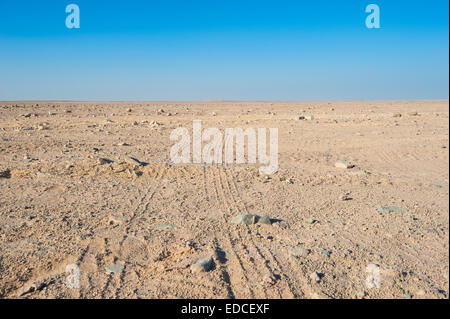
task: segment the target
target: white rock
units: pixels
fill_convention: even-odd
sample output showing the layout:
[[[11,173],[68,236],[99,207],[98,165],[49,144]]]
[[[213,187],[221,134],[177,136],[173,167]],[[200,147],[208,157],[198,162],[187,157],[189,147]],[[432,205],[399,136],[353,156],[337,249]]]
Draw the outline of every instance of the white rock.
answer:
[[[335,164],[335,167],[340,168],[349,169],[354,167],[355,165],[352,164],[346,161],[342,160],[338,160]]]

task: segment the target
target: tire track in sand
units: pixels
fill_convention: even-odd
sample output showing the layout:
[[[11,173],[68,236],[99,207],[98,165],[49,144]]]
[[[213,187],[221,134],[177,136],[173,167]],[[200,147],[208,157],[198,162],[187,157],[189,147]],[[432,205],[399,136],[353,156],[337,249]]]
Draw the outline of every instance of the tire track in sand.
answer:
[[[272,252],[268,248],[263,245],[258,246],[255,242],[252,236],[248,236],[252,248],[264,263],[265,268],[271,273],[275,270],[270,266],[269,262],[277,266],[278,270],[281,272],[281,276],[284,280],[281,281],[281,285],[285,287],[277,287],[279,296],[281,298],[296,298],[298,294],[291,281],[287,274],[288,273],[286,270]],[[242,199],[234,178],[230,174],[227,170],[224,170],[225,180],[228,186],[229,193],[236,207],[240,206],[242,211],[246,214],[249,214],[247,207]],[[250,227],[246,225],[247,231],[249,232],[251,231]],[[288,272],[293,272],[290,268]]]

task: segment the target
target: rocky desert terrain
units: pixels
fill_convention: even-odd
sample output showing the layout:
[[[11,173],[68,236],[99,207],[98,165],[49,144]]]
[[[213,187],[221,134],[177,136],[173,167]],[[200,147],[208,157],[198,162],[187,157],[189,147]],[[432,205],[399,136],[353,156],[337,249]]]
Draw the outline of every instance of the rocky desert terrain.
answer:
[[[254,102],[207,101],[203,102],[28,102],[0,102],[0,296],[4,298],[400,298],[449,298],[449,101]],[[279,168],[277,173],[265,176],[259,173],[258,164],[170,164],[170,133],[177,127],[192,129],[192,120],[202,120],[203,127],[232,128],[279,128]],[[79,268],[79,287],[67,286],[68,264]],[[355,166],[337,165],[337,161],[345,161]],[[263,218],[239,215],[269,216]]]

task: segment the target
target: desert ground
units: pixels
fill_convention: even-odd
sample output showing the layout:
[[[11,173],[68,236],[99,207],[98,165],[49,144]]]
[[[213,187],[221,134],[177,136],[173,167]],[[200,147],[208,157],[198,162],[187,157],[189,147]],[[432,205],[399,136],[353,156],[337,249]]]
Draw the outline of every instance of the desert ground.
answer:
[[[198,102],[0,102],[0,298],[377,298],[449,298],[449,101],[440,101],[253,102],[210,101]],[[268,177],[259,173],[258,164],[170,164],[170,133],[177,127],[192,128],[192,120],[202,120],[203,127],[232,128],[279,128],[279,170]],[[272,223],[235,224],[230,221],[242,213],[269,217]],[[79,288],[68,285],[67,265],[79,266]],[[376,286],[368,285],[367,279],[375,272],[379,281]],[[335,167],[339,159],[354,164],[352,168]],[[207,265],[193,266],[204,257]]]

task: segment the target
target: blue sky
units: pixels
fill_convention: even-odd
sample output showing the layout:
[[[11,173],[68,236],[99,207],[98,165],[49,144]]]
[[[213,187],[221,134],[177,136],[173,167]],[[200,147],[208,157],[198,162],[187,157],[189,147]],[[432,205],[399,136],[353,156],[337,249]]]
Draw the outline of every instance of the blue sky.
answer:
[[[300,1],[274,0],[130,0],[126,1],[86,0],[0,0],[0,100],[201,100],[222,99],[245,100],[333,100],[448,99],[449,73],[449,1],[359,0]],[[380,6],[381,29],[367,29],[365,8],[370,2]],[[81,11],[81,29],[66,29],[66,5],[76,3]]]

